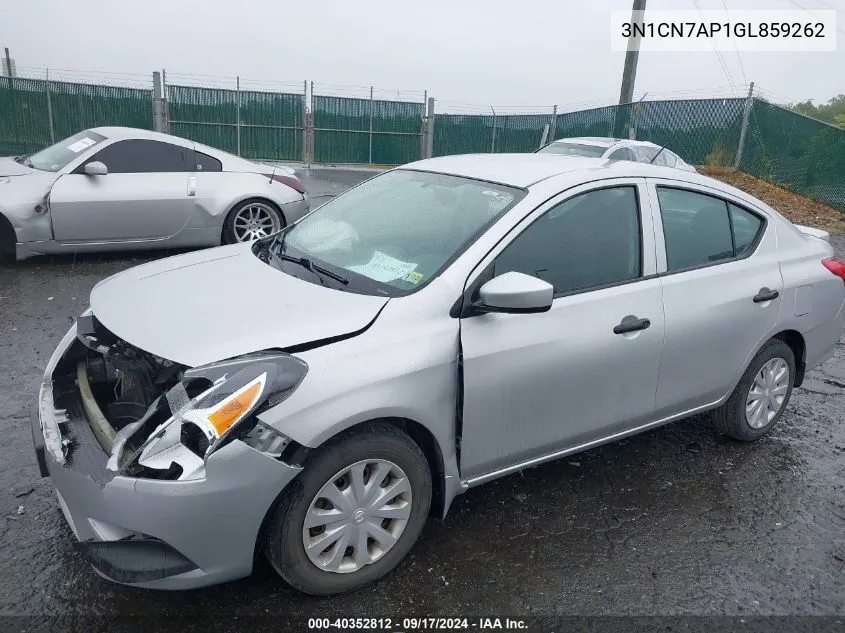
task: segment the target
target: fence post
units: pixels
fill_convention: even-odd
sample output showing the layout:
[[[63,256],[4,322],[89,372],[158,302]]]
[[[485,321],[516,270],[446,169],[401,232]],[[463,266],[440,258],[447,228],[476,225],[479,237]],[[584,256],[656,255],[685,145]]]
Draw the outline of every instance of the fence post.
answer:
[[[428,97],[427,104],[426,129],[425,132],[425,158],[430,158],[433,156],[434,144],[435,108],[435,99],[432,97]]]
[[[493,107],[494,106],[490,106],[491,111],[493,112],[492,127],[491,151],[491,154],[495,152],[496,128],[496,113]]]
[[[166,72],[163,68],[161,72],[162,92],[162,98],[163,114],[162,118],[163,126],[163,132],[169,134],[170,132],[169,105],[166,78]]]
[[[162,84],[162,80],[160,72],[154,70],[153,75],[153,98],[152,102],[153,114],[153,130],[157,132],[165,132],[165,123],[164,104]]]
[[[55,144],[54,126],[51,99],[51,86],[49,76],[49,68],[46,71],[46,87],[47,109],[51,144]]]
[[[548,142],[552,142],[555,140],[556,134],[557,105],[553,105],[553,111],[552,118],[550,124],[550,128]]]
[[[308,81],[304,79],[303,86],[302,115],[302,129],[301,150],[301,154],[300,158],[303,163],[308,163],[307,133],[308,109]]]
[[[240,109],[241,105],[239,75],[236,78],[236,141],[237,155],[241,156],[241,132]]]
[[[368,164],[373,165],[373,158],[372,154],[373,148],[373,108],[374,104],[373,99],[373,88],[371,85],[370,90],[369,117],[369,145]]]
[[[745,104],[739,140],[734,165],[734,169],[739,169],[743,154],[751,108],[753,101],[754,82],[751,82]]]

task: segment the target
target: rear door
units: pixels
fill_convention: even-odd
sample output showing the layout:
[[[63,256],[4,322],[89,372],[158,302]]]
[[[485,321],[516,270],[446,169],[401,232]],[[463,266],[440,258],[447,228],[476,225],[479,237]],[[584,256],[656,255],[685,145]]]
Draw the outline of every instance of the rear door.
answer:
[[[783,289],[774,227],[761,212],[746,207],[738,200],[709,188],[676,181],[649,179],[649,185],[658,254],[658,268],[662,285],[666,329],[663,356],[659,374],[656,404],[658,417],[679,414],[717,401],[728,392],[756,349],[769,335],[777,320]]]
[[[104,242],[161,239],[176,234],[188,221],[193,205],[189,184],[189,170],[194,171],[193,148],[147,139],[128,139],[118,141],[103,148],[74,169],[72,173],[61,176],[52,188],[50,195],[50,206],[55,240],[62,242]],[[108,173],[102,176],[89,176],[84,173],[84,164],[98,160],[106,165]]]

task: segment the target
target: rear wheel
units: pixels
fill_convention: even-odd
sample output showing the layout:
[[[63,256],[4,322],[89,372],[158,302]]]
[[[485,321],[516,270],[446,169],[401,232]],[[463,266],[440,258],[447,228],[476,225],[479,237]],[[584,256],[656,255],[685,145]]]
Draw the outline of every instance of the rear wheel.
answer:
[[[232,244],[240,242],[247,242],[267,236],[280,230],[285,226],[284,218],[279,208],[274,204],[268,201],[259,199],[252,199],[241,202],[230,211],[224,223],[222,238],[223,244]]]
[[[402,431],[388,424],[372,424],[350,430],[338,436],[316,451],[309,459],[303,471],[286,489],[272,516],[264,546],[265,553],[276,571],[291,585],[304,592],[317,595],[337,594],[361,588],[379,579],[397,566],[417,540],[428,515],[432,492],[431,477],[426,459],[417,445]]]
[[[795,375],[795,364],[794,355],[790,347],[780,340],[772,339],[765,344],[753,359],[728,401],[714,412],[714,422],[718,431],[740,441],[754,441],[767,434],[775,427],[787,405],[792,391]]]

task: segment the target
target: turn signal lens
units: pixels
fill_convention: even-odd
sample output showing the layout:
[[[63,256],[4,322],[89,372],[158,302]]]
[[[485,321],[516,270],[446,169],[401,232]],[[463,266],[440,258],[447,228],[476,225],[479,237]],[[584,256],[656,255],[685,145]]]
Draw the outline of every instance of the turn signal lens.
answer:
[[[218,405],[215,411],[208,415],[208,419],[220,437],[238,421],[254,406],[262,390],[263,382],[260,378],[231,395]]]
[[[826,259],[821,262],[831,273],[839,277],[845,281],[845,262],[842,261],[835,257]]]

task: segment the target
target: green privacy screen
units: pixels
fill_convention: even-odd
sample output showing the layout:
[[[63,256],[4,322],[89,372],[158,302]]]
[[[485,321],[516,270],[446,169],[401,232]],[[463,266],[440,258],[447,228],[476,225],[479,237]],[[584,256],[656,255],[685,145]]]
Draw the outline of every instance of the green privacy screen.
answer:
[[[27,79],[2,77],[0,81],[0,155],[32,153],[50,144],[50,122],[47,93],[49,87],[54,135],[56,142],[86,128],[100,126],[124,126],[148,129],[152,128],[152,94],[150,90],[141,89]]]
[[[407,163],[421,158],[422,127],[424,108],[422,103],[337,97],[314,95],[312,101],[314,136],[314,161],[332,163],[369,163],[391,165]],[[372,134],[369,128],[372,120]]]
[[[440,156],[454,154],[488,152],[532,152],[539,148],[546,126],[549,126],[548,135],[552,135],[553,122],[553,114],[500,115],[495,117],[491,115],[440,114],[436,116],[434,131],[434,156]]]
[[[841,211],[845,211],[845,131],[755,98],[751,110],[745,148],[740,166],[741,170],[792,191],[821,202]]]
[[[242,91],[172,85],[168,85],[167,90],[170,130],[172,134],[206,144],[233,153],[237,153],[238,119],[240,115],[240,155],[246,158],[263,159],[297,160],[301,158],[304,96],[300,94]],[[240,98],[240,114],[237,106]]]

